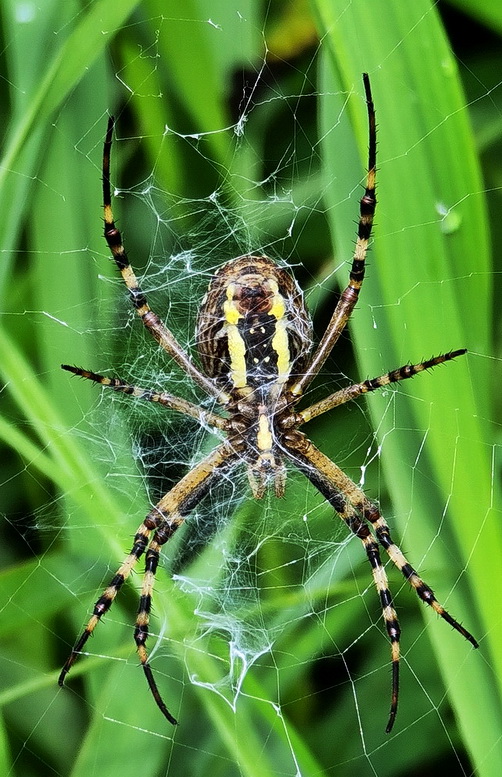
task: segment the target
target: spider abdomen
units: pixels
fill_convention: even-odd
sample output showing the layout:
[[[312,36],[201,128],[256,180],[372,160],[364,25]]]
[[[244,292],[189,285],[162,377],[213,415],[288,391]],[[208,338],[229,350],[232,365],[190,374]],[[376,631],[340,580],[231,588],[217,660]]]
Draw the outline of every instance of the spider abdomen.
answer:
[[[298,375],[305,367],[312,345],[312,328],[310,318],[305,307],[302,293],[291,274],[266,257],[246,255],[232,260],[224,265],[214,276],[202,304],[197,323],[197,346],[204,371],[227,390],[234,390],[238,396],[249,396],[258,389],[269,396],[277,396],[291,380],[293,375]]]

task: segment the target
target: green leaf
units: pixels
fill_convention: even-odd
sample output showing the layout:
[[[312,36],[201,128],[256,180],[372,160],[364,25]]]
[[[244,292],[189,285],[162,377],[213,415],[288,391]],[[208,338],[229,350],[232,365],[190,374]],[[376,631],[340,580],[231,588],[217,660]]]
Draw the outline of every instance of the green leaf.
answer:
[[[492,598],[502,595],[502,538],[493,507],[492,463],[490,456],[490,428],[484,420],[491,415],[489,385],[491,275],[487,222],[482,182],[457,70],[433,7],[426,1],[405,6],[398,2],[355,3],[350,14],[343,14],[341,3],[315,2],[325,46],[322,64],[322,120],[331,226],[337,253],[339,284],[346,284],[346,261],[351,257],[354,234],[352,224],[360,194],[354,186],[354,169],[362,181],[367,154],[367,129],[360,73],[367,70],[371,79],[378,124],[377,188],[379,204],[365,283],[351,329],[362,378],[375,376],[404,364],[466,345],[470,355],[398,388],[396,394],[369,397],[368,404],[382,447],[381,462],[394,507],[393,524],[399,525],[403,541],[419,571],[422,557],[426,559],[428,580],[447,607],[479,636],[481,656],[474,653],[429,612],[423,612],[449,693],[472,756],[481,774],[495,774],[502,755],[494,749],[487,756],[488,742],[494,743],[501,724],[500,686],[494,688],[493,675],[482,655],[500,669],[502,636],[492,618]],[[477,689],[476,704],[458,666],[464,666]],[[427,56],[416,54],[426,44]],[[342,162],[337,149],[344,148]],[[440,542],[432,542],[440,530]]]

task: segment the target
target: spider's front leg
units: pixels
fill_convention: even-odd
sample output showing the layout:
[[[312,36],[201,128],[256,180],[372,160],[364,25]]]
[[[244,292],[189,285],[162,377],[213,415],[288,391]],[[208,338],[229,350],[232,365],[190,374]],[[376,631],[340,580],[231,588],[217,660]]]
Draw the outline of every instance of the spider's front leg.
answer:
[[[348,322],[356,304],[363,284],[365,273],[366,256],[371,235],[376,205],[376,119],[369,77],[365,72],[363,78],[367,109],[369,141],[368,150],[368,163],[364,196],[360,199],[360,211],[356,243],[349,278],[349,282],[339,299],[330,321],[305,371],[291,386],[291,394],[295,397],[300,397],[321,369]]]
[[[156,313],[149,307],[146,296],[140,286],[137,278],[128,258],[123,242],[121,233],[115,224],[111,204],[110,159],[114,126],[114,117],[109,117],[103,152],[103,177],[104,236],[115,262],[129,291],[132,304],[145,327],[152,335],[158,343],[185,372],[210,396],[216,398],[219,403],[223,405],[228,404],[230,397],[222,391],[198,368],[178,342],[173,334]]]
[[[476,648],[480,647],[477,640],[457,621],[445,610],[436,598],[431,588],[422,579],[409,562],[399,547],[392,539],[389,526],[375,503],[368,499],[364,493],[339,467],[313,445],[311,441],[303,435],[298,434],[302,439],[300,445],[303,449],[304,456],[316,473],[321,474],[341,492],[345,495],[358,514],[362,515],[373,528],[379,544],[384,548],[393,564],[399,569],[405,578],[412,586],[421,600],[428,605]]]
[[[216,478],[221,475],[223,469],[235,463],[238,455],[227,442],[218,447],[195,467],[164,496],[150,512],[136,532],[132,549],[96,603],[91,617],[85,629],[75,645],[59,676],[59,686],[63,685],[67,674],[75,662],[102,616],[108,612],[120,589],[132,571],[136,563],[146,550],[145,561],[145,569],[134,635],[139,657],[150,689],[159,708],[170,723],[177,724],[176,719],[171,715],[164,702],[157,687],[148,658],[146,647],[153,589],[161,548],[168,541],[183,522],[185,517],[205,497]],[[155,534],[148,545],[148,540],[152,530]]]

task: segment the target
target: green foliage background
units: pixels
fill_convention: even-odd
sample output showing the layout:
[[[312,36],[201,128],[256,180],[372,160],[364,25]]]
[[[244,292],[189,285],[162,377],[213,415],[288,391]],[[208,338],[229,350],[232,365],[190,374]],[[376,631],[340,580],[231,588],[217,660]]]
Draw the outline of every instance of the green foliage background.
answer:
[[[498,492],[500,425],[496,425],[500,327],[495,314],[501,285],[490,246],[500,246],[502,92],[500,88],[502,12],[490,0],[458,0],[454,3],[320,0],[288,3],[158,0],[99,0],[85,4],[48,0],[41,6],[5,0],[2,5],[2,159],[0,169],[0,287],[1,291],[0,368],[3,382],[0,433],[3,448],[0,655],[2,721],[0,763],[1,774],[122,775],[394,775],[437,773],[499,775],[501,766],[502,562]],[[249,671],[235,711],[220,696],[190,684],[184,674],[184,638],[198,628],[192,598],[171,583],[167,571],[159,574],[171,654],[156,663],[166,698],[178,700],[181,725],[172,739],[144,687],[130,642],[135,603],[132,587],[114,606],[113,617],[72,672],[71,690],[57,691],[57,674],[102,582],[118,561],[145,508],[145,494],[109,489],[103,467],[85,443],[83,421],[97,394],[59,371],[61,359],[94,368],[100,344],[79,334],[88,330],[90,310],[107,331],[94,303],[117,289],[98,280],[98,272],[112,276],[100,231],[100,155],[106,111],[119,110],[118,133],[141,139],[139,156],[133,140],[115,145],[115,177],[129,187],[155,170],[155,183],[175,196],[206,197],[226,169],[233,169],[227,204],[245,216],[252,195],[243,182],[265,180],[265,160],[281,156],[289,126],[269,91],[244,128],[246,142],[237,146],[232,131],[206,135],[203,155],[189,155],[173,136],[162,137],[165,124],[182,133],[208,133],[233,125],[232,78],[253,65],[252,84],[263,61],[266,42],[277,93],[293,94],[310,84],[318,98],[306,123],[305,148],[319,141],[319,164],[298,164],[293,196],[311,217],[298,220],[287,256],[302,261],[320,327],[332,304],[333,266],[340,285],[345,283],[368,141],[360,72],[371,74],[379,128],[379,209],[364,297],[350,330],[354,355],[345,344],[343,373],[364,377],[452,348],[467,346],[468,358],[402,388],[392,418],[387,417],[388,399],[374,395],[367,407],[383,446],[379,469],[370,482],[416,562],[424,557],[437,594],[482,642],[475,653],[401,589],[398,599],[406,657],[399,719],[392,737],[383,735],[388,699],[388,646],[373,627],[359,640],[352,666],[360,718],[356,717],[353,690],[327,659],[330,649],[360,636],[374,599],[353,594],[369,585],[366,565],[341,565],[336,575],[316,576],[311,601],[349,600],[345,608],[329,607],[322,622],[305,618],[304,595],[285,571],[261,598],[273,628],[281,632],[271,655]],[[134,205],[119,204],[120,223],[130,225],[133,262],[150,249],[150,224],[138,221]],[[312,433],[334,457],[342,439],[355,440],[354,415],[341,412],[332,433],[319,426]],[[217,647],[190,656],[189,671],[208,681],[218,677]],[[283,236],[286,222],[265,212],[258,218],[252,214],[262,234]],[[123,472],[134,468],[127,455],[127,432],[118,424],[113,445]],[[278,571],[287,562],[287,547],[277,542],[262,560]],[[218,549],[208,547],[196,564],[218,566]],[[280,511],[295,513],[295,485]],[[254,504],[241,508],[238,524],[253,519]],[[144,54],[155,39],[156,65]],[[358,450],[348,466],[358,467]]]

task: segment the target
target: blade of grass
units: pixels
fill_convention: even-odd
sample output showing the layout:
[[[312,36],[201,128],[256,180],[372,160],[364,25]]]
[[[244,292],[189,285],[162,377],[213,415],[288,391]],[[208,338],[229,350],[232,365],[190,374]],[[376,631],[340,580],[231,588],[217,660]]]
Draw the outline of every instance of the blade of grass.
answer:
[[[406,7],[397,2],[354,3],[351,14],[344,14],[342,4],[320,0],[315,3],[328,54],[324,61],[322,118],[331,221],[340,260],[351,256],[354,230],[351,226],[360,194],[353,181],[362,180],[367,152],[367,127],[360,83],[362,70],[371,73],[379,129],[378,192],[376,227],[364,289],[351,329],[363,378],[434,353],[464,346],[481,355],[489,353],[490,266],[483,189],[455,65],[432,5],[425,0]],[[494,496],[491,484],[490,433],[481,420],[490,415],[487,391],[474,392],[470,380],[487,387],[489,360],[473,356],[400,389],[390,406],[388,397],[377,396],[367,403],[383,445],[381,459],[401,529],[418,565],[423,554],[428,567],[442,570],[435,587],[439,595],[477,631],[495,667],[501,664],[501,636],[491,617],[492,597],[501,595],[501,536],[490,512]],[[482,661],[469,661],[469,671],[475,671],[480,703],[474,706],[468,686],[459,680],[456,669],[465,658],[466,645],[449,638],[446,652],[444,626],[425,613],[437,656],[472,757],[482,774],[495,774],[501,753],[496,750],[501,720],[500,690],[494,689],[492,673]],[[487,301],[486,309],[472,310],[472,299]],[[340,261],[339,282],[345,285],[347,269]],[[456,559],[460,576],[446,572]],[[357,149],[352,142],[349,116],[355,130]],[[431,544],[439,529],[445,542]],[[356,94],[343,112],[344,101],[352,91]],[[424,39],[429,43],[426,59],[421,54]],[[344,146],[343,165],[336,150]],[[336,148],[332,138],[333,126],[336,130]],[[447,543],[456,553],[452,560]]]

